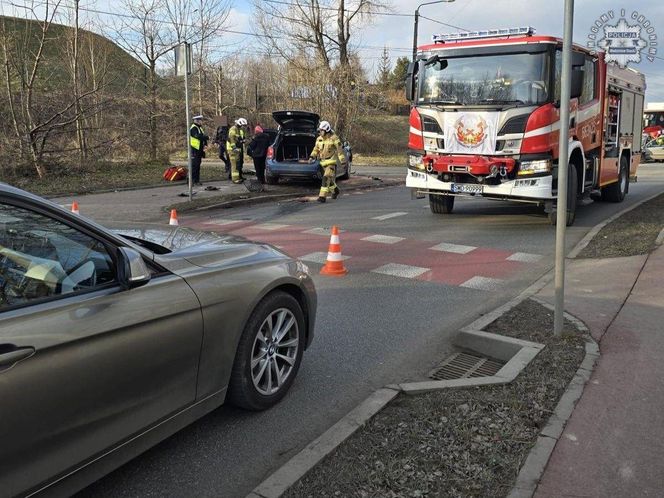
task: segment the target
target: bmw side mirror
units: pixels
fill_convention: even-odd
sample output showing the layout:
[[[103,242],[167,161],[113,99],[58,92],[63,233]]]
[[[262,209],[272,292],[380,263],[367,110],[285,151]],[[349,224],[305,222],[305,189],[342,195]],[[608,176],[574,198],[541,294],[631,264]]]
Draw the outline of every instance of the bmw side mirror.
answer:
[[[119,258],[119,279],[121,286],[125,289],[132,289],[147,284],[151,278],[151,273],[141,254],[135,250],[127,247],[120,247],[118,252]]]

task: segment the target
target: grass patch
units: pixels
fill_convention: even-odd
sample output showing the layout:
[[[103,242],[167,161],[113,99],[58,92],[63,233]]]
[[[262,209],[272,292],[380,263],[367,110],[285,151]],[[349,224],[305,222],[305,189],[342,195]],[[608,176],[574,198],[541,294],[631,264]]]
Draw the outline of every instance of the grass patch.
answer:
[[[151,163],[131,163],[109,162],[107,163],[98,163],[77,167],[60,167],[49,169],[49,174],[44,178],[29,176],[12,175],[5,172],[0,172],[0,181],[4,182],[42,196],[53,196],[81,194],[135,187],[166,186],[173,183],[162,180],[162,174],[169,165],[165,162]],[[202,181],[224,178],[223,166],[214,166],[206,164],[201,171]]]
[[[407,158],[405,154],[375,155],[370,154],[354,153],[353,156],[353,167],[374,166],[388,166],[401,167],[405,168],[407,165]]]
[[[407,150],[409,127],[409,116],[374,115],[360,117],[353,122],[349,138],[354,153],[374,155],[387,154],[400,154],[404,157]]]
[[[604,227],[579,254],[578,258],[605,258],[622,257],[646,254],[652,251],[656,247],[655,240],[664,226],[664,193],[626,213]]]
[[[584,341],[572,324],[565,323],[565,335],[560,338],[553,337],[553,312],[528,299],[489,326],[488,331],[547,344],[513,383],[507,385],[445,390],[417,396],[401,395],[376,416],[301,480],[285,493],[284,497],[329,497],[333,496],[386,497],[456,496],[489,497],[503,497],[508,494],[525,459],[584,357]]]

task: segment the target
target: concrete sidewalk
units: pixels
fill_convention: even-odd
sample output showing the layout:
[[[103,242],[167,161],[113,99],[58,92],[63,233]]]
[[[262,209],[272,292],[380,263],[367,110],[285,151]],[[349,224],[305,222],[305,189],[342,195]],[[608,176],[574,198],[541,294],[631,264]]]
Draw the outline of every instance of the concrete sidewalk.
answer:
[[[600,344],[601,357],[586,388],[553,452],[536,492],[536,497],[635,497],[664,495],[664,438],[661,434],[664,427],[664,296],[661,283],[664,277],[664,246],[649,255],[601,260],[572,260],[567,268],[566,309],[587,324],[593,336]],[[537,296],[553,303],[552,287],[547,287]]]

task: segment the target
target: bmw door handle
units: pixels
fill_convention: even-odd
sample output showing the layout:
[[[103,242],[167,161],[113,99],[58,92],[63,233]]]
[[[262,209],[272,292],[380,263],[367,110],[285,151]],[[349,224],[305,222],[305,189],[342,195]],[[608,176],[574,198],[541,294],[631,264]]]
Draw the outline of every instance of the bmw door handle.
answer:
[[[0,344],[0,370],[10,366],[20,361],[28,358],[35,353],[35,348],[31,347],[20,347],[10,344]]]

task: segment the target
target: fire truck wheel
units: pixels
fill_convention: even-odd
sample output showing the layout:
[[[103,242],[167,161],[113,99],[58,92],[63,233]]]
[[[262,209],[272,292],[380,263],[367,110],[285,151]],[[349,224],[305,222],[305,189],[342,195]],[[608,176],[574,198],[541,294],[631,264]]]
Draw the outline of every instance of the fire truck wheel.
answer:
[[[567,206],[567,211],[566,226],[572,226],[575,220],[577,202],[578,180],[577,169],[572,165],[569,169],[568,173]],[[555,209],[548,214],[548,218],[551,225],[556,225],[557,221],[557,210]]]
[[[623,155],[620,160],[620,171],[618,181],[602,189],[602,198],[606,201],[618,203],[623,201],[628,189],[629,176],[627,156]]]
[[[455,199],[454,196],[429,195],[429,203],[431,212],[435,214],[448,214],[452,213]]]

